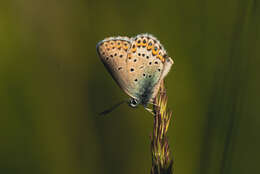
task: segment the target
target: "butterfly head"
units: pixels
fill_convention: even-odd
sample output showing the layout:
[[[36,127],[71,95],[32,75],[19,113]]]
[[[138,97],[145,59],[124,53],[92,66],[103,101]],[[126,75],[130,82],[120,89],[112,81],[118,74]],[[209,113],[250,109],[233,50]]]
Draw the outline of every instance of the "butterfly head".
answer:
[[[130,107],[136,108],[140,103],[140,101],[139,100],[134,98],[130,98],[129,102],[128,103]]]

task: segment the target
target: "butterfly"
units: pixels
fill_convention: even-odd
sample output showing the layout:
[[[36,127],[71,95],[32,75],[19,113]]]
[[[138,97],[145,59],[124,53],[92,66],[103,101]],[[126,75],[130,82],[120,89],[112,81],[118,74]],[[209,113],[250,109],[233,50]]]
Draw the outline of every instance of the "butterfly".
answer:
[[[162,45],[159,40],[150,34],[140,34],[132,38],[119,36],[106,38],[97,44],[97,52],[100,58],[104,65],[115,81],[119,86],[130,98],[128,102],[129,106],[134,107],[134,108],[141,104],[147,109],[147,104],[152,103],[157,94],[159,90],[160,85],[163,81],[166,76],[169,72],[173,64],[173,60],[168,56],[166,51]]]

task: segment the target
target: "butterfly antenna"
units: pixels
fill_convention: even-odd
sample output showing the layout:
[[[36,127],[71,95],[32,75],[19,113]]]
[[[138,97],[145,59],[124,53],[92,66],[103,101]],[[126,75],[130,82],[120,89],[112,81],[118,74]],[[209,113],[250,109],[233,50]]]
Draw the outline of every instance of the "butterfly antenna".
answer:
[[[107,115],[107,114],[111,112],[122,104],[125,103],[127,103],[127,101],[123,100],[125,101],[122,101],[116,104],[110,108],[98,114],[101,116]]]

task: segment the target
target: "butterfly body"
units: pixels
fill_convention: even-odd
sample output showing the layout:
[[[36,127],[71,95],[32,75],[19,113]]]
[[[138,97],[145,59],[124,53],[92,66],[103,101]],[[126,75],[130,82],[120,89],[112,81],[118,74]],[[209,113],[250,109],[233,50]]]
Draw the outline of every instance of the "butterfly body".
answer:
[[[140,34],[135,37],[131,38],[125,37],[113,37],[107,38],[103,40],[97,44],[97,51],[99,56],[107,69],[116,82],[125,93],[131,97],[129,104],[130,106],[135,107],[139,104],[144,105],[145,108],[149,102],[150,104],[158,92],[160,84],[168,73],[173,63],[172,59],[168,56],[165,50],[161,44],[154,36],[147,34]]]

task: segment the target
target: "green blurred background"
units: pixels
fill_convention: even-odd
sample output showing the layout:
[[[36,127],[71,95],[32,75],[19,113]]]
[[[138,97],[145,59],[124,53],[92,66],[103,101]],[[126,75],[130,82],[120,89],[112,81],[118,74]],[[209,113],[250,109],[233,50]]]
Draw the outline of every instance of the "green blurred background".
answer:
[[[29,174],[84,174],[88,173],[103,174],[118,174],[149,173],[151,166],[150,141],[149,136],[152,130],[153,117],[142,108],[132,109],[125,104],[105,117],[98,117],[98,113],[127,97],[111,78],[96,54],[96,43],[106,37],[121,35],[134,36],[140,33],[150,33],[159,38],[176,63],[165,80],[169,99],[168,105],[174,112],[169,131],[169,139],[174,158],[174,173],[179,174],[236,174],[259,173],[260,141],[260,82],[259,78],[260,68],[260,3],[256,0],[190,0],[154,1],[78,0],[71,1],[53,0],[9,0],[1,1],[0,10],[0,174],[24,173]]]

